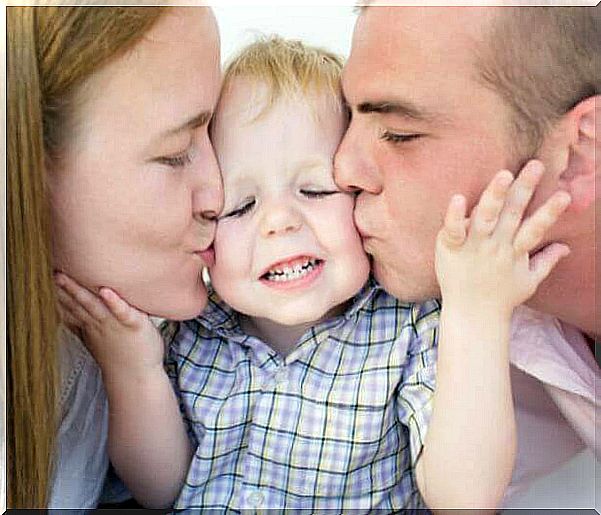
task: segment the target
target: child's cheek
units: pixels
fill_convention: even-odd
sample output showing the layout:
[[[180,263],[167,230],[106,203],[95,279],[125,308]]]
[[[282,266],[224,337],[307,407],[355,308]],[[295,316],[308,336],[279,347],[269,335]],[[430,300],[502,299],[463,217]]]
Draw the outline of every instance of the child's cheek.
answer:
[[[212,275],[218,275],[222,277],[231,277],[236,270],[242,268],[241,260],[243,256],[248,255],[249,251],[243,252],[244,242],[244,238],[240,238],[240,231],[237,227],[236,221],[227,220],[218,222],[216,230],[214,243],[215,257],[215,265],[212,270]]]

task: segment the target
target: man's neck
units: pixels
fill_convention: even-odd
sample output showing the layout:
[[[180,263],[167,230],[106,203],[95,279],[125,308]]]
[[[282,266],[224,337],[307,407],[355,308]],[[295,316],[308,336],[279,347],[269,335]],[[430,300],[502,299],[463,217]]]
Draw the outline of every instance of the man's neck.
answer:
[[[557,317],[564,322],[574,326],[593,339],[601,334],[601,329],[595,311],[595,259],[594,236],[584,242],[577,242],[571,244],[572,250],[570,256],[561,261],[546,280],[540,285],[536,294],[528,303],[530,307]]]

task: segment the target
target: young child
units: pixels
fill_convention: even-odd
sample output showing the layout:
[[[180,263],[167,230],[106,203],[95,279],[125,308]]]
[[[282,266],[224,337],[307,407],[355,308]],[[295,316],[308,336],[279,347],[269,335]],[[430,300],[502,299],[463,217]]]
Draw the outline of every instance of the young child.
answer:
[[[84,328],[86,342],[102,368],[111,407],[109,447],[113,463],[136,498],[145,505],[227,510],[260,509],[397,510],[424,506],[416,484],[430,507],[493,508],[507,486],[513,465],[515,436],[508,368],[508,331],[512,309],[527,299],[568,249],[556,243],[529,259],[529,254],[570,201],[566,194],[555,196],[526,221],[520,221],[542,171],[539,163],[528,164],[515,181],[507,170],[494,177],[468,221],[464,197],[453,197],[437,242],[436,265],[445,304],[439,326],[439,303],[435,300],[421,304],[403,303],[386,294],[369,276],[369,263],[353,224],[354,195],[339,190],[333,179],[333,157],[348,121],[339,92],[341,61],[329,52],[273,37],[248,46],[225,72],[222,94],[211,130],[224,181],[225,203],[217,225],[214,266],[210,270],[212,288],[207,309],[192,321],[166,324],[167,367],[176,395],[170,388],[162,366],[163,342],[147,317],[122,301],[112,290],[101,288],[98,298],[62,275],[58,280],[70,300],[65,305]],[[440,342],[437,391],[434,395],[438,338]],[[177,416],[178,399],[185,426]]]

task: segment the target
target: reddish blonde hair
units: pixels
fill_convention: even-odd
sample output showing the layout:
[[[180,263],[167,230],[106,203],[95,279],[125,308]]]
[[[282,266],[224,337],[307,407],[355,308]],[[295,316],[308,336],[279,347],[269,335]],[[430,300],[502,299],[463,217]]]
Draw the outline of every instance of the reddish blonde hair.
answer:
[[[104,7],[7,7],[7,213],[7,257],[8,263],[7,330],[7,508],[46,508],[51,484],[57,425],[58,381],[57,343],[60,322],[54,291],[51,266],[48,199],[45,192],[47,167],[61,147],[67,126],[76,108],[72,104],[73,95],[96,70],[126,52],[147,32],[163,12],[164,8]]]

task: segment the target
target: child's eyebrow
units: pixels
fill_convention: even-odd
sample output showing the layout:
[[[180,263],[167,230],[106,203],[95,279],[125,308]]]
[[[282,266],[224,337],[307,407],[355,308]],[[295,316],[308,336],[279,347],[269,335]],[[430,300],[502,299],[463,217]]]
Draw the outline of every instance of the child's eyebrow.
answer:
[[[333,160],[326,160],[322,158],[318,157],[313,157],[301,161],[297,164],[296,169],[299,170],[318,169],[316,168],[323,169],[328,169],[332,168],[333,164]]]

